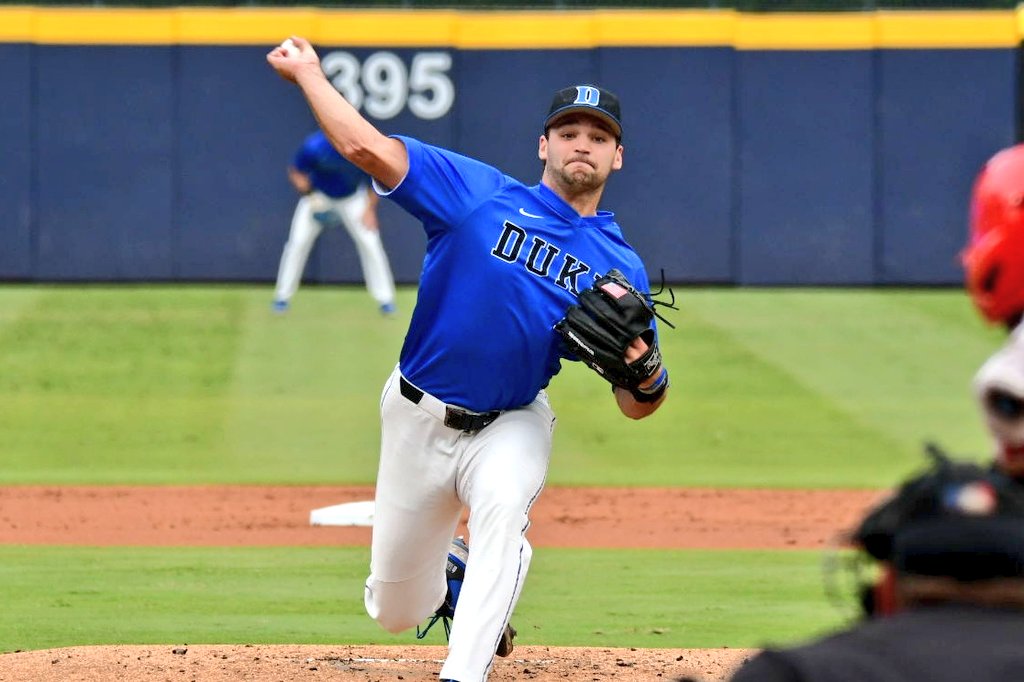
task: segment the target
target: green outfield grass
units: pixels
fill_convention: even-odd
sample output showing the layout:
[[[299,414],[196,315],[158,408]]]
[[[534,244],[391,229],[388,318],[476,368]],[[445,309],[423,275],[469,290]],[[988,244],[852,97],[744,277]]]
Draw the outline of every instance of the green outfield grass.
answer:
[[[388,635],[366,616],[360,597],[369,559],[368,548],[93,548],[0,546],[0,601],[4,606],[0,627],[0,652],[88,644],[155,643],[411,643],[411,634]],[[844,616],[823,598],[820,555],[813,552],[579,550],[545,548],[538,551],[514,619],[521,644],[633,647],[748,647],[771,641],[792,641],[837,627]],[[443,633],[439,627],[423,643],[444,644]]]
[[[0,286],[0,483],[372,483],[376,469],[379,390],[397,359],[415,292],[401,290],[396,319],[381,318],[362,288],[305,287],[288,315],[276,316],[269,311],[269,287],[132,286],[80,287]],[[957,452],[981,457],[989,450],[968,389],[971,375],[1000,341],[1000,332],[983,326],[960,291],[678,289],[677,330],[662,327],[662,341],[673,384],[672,397],[657,415],[640,423],[619,417],[606,384],[585,368],[572,363],[553,382],[549,392],[559,418],[549,482],[563,485],[885,486],[918,465],[921,441],[932,438]]]
[[[372,483],[376,467],[379,392],[398,355],[415,292],[400,290],[398,317],[385,320],[360,288],[305,287],[286,316],[270,314],[270,288],[237,286],[69,287],[0,286],[0,484]],[[580,365],[569,365],[549,391],[559,419],[549,481],[558,485],[761,486],[886,487],[919,466],[921,441],[934,439],[956,452],[983,458],[989,448],[969,392],[970,377],[1001,340],[1000,331],[983,327],[960,291],[724,290],[678,289],[677,330],[662,327],[662,344],[674,385],[667,405],[649,420],[634,423],[618,415],[606,384]],[[97,548],[0,546],[0,651],[107,643],[410,643],[412,636],[384,634],[364,613],[360,597],[368,562],[368,548]],[[842,616],[824,600],[818,552],[543,550],[539,550],[514,618],[524,644],[660,647],[742,647],[792,641],[837,627]]]

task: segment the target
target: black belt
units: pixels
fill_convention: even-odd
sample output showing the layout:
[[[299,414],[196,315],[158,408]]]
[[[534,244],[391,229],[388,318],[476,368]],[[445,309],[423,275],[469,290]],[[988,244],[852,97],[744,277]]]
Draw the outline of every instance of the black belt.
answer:
[[[492,411],[480,413],[470,411],[450,405],[445,405],[444,425],[465,432],[475,432],[481,430],[493,422],[502,413],[498,411]],[[404,377],[400,376],[400,391],[403,396],[414,404],[419,404],[424,395],[423,391],[417,388],[407,381]]]

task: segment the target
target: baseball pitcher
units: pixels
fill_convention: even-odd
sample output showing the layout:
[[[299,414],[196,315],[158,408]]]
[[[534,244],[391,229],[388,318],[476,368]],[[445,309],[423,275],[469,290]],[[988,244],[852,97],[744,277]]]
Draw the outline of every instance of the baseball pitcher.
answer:
[[[610,92],[594,85],[571,86],[556,93],[546,117],[538,115],[538,156],[545,165],[539,185],[528,186],[479,161],[406,137],[385,137],[344,100],[326,79],[309,42],[295,37],[296,53],[279,46],[267,58],[281,76],[298,85],[331,142],[345,156],[374,178],[374,188],[420,220],[428,238],[416,305],[396,369],[386,382],[381,399],[382,429],[370,571],[365,588],[366,611],[386,629],[395,633],[416,626],[432,615],[452,617],[448,655],[439,674],[442,680],[481,682],[489,676],[495,654],[509,655],[514,632],[509,623],[529,570],[533,550],[525,537],[532,505],[542,491],[548,467],[555,418],[544,390],[564,360],[582,360],[608,381],[621,412],[634,420],[653,414],[667,398],[668,374],[662,363],[646,271],[610,212],[597,209],[607,178],[624,163],[619,100]],[[469,508],[469,547],[452,540],[464,506]]]

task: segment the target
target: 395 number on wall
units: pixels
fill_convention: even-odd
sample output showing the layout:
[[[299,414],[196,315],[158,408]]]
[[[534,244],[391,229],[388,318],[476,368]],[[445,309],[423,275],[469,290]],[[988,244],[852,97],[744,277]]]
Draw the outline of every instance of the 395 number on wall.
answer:
[[[449,75],[452,64],[451,54],[446,52],[421,52],[414,54],[408,67],[398,55],[388,51],[373,52],[361,63],[353,54],[343,51],[334,51],[325,55],[321,61],[323,71],[334,86],[352,106],[379,120],[392,119],[406,107],[415,116],[422,119],[438,119],[450,110],[455,98],[455,87]]]

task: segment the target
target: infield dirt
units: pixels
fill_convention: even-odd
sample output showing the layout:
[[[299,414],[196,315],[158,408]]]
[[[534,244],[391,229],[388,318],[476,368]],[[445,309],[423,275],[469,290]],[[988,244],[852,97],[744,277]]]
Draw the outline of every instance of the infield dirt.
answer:
[[[69,487],[17,486],[0,488],[0,544],[138,545],[143,546],[222,546],[263,545],[294,546],[369,544],[369,527],[310,527],[308,514],[312,508],[373,498],[371,487],[274,487],[248,486],[160,487]],[[534,546],[630,548],[821,548],[841,529],[849,527],[878,496],[877,490],[618,489],[548,487],[534,507],[529,537]],[[170,645],[82,647],[0,654],[0,682],[30,680],[79,681],[196,680],[303,681],[307,680],[406,681],[435,680],[445,649],[437,646],[377,647],[372,646]],[[684,677],[710,682],[727,679],[733,668],[753,652],[742,649],[624,649],[518,646],[509,659],[497,659],[490,680],[674,680]]]

